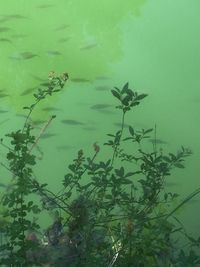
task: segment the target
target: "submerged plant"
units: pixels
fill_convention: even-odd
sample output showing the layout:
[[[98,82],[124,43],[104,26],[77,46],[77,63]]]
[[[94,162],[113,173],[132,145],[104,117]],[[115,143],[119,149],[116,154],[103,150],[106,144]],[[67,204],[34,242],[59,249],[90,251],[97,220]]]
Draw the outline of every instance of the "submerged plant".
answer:
[[[49,76],[48,88],[39,90],[35,95],[35,103],[29,107],[25,107],[29,112],[22,130],[6,135],[12,139],[11,148],[2,143],[8,150],[7,157],[9,164],[8,169],[13,174],[14,188],[2,197],[2,204],[5,210],[3,216],[8,219],[8,225],[2,229],[8,240],[1,245],[0,261],[2,266],[42,266],[45,262],[48,266],[65,267],[91,267],[95,266],[102,267],[122,266],[129,267],[168,267],[199,266],[200,258],[195,252],[194,248],[200,246],[200,237],[195,239],[187,234],[182,224],[175,215],[176,211],[193,197],[200,193],[200,188],[194,192],[174,208],[172,206],[174,199],[178,199],[178,194],[165,191],[165,181],[174,168],[182,168],[186,157],[191,155],[191,150],[183,147],[176,153],[164,154],[164,151],[159,150],[155,138],[152,152],[145,151],[145,140],[151,138],[154,129],[146,129],[137,130],[131,124],[125,134],[125,115],[141,103],[147,95],[135,92],[129,88],[129,83],[125,84],[121,90],[115,87],[111,92],[120,103],[116,108],[122,111],[121,128],[116,133],[108,134],[110,138],[104,145],[109,146],[112,152],[112,156],[104,161],[97,161],[98,154],[102,152],[102,148],[94,142],[93,147],[94,151],[91,157],[87,156],[84,150],[79,150],[77,156],[69,166],[63,180],[63,189],[56,193],[48,190],[47,184],[41,184],[35,179],[32,167],[36,162],[35,156],[32,152],[46,128],[54,117],[52,117],[41,131],[37,138],[31,134],[32,127],[29,123],[29,119],[33,110],[38,103],[47,96],[62,89],[69,76],[65,73],[58,78],[52,71]],[[30,220],[32,214],[39,215],[44,209],[56,214],[54,221],[43,234],[36,220]],[[182,248],[176,240],[179,233],[188,240],[188,251]],[[41,207],[28,199],[34,193],[39,196],[41,201]],[[125,150],[122,145],[127,142],[132,142],[134,154],[130,154],[129,150]],[[157,133],[155,128],[154,137]]]

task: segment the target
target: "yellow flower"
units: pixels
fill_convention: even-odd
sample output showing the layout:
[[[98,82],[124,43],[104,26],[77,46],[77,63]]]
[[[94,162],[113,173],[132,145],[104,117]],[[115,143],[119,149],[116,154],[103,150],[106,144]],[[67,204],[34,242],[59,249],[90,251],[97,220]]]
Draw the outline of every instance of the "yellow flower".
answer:
[[[50,71],[48,75],[48,77],[50,80],[54,78],[55,76],[55,72],[54,71]]]
[[[64,72],[60,75],[61,80],[65,81],[69,78],[68,73]]]

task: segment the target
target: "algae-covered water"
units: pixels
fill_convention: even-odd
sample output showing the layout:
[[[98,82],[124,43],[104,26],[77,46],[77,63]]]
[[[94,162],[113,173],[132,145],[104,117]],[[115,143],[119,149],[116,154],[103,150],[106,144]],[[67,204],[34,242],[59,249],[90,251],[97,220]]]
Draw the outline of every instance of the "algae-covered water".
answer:
[[[173,176],[169,178],[168,188],[185,196],[200,186],[199,174],[200,170],[199,160],[200,156],[200,81],[199,77],[200,65],[200,39],[199,32],[200,18],[199,14],[200,2],[196,0],[170,0],[166,1],[146,0],[100,0],[61,0],[57,1],[25,0],[0,0],[0,131],[1,137],[13,130],[19,129],[23,125],[25,112],[21,107],[32,104],[34,90],[47,80],[49,71],[62,72],[67,71],[70,78],[63,91],[44,101],[33,114],[33,121],[47,121],[51,115],[56,115],[56,119],[52,121],[39,145],[44,154],[43,159],[39,160],[35,171],[39,181],[48,183],[51,189],[58,190],[68,165],[81,147],[88,155],[92,154],[94,141],[98,143],[104,151],[103,144],[107,139],[106,134],[116,132],[120,121],[119,110],[115,109],[116,102],[109,91],[115,86],[120,87],[128,81],[131,88],[149,95],[135,111],[127,116],[127,123],[139,128],[149,128],[157,126],[157,137],[163,141],[162,148],[174,152],[182,145],[192,149],[193,154],[186,162],[186,168],[175,171]],[[179,217],[183,219],[190,233],[195,234],[199,232],[200,220],[199,210],[200,204],[198,197],[179,212]],[[1,166],[0,175],[0,184],[6,184],[9,180],[10,174]],[[1,162],[5,163],[5,149],[0,149]],[[109,150],[105,147],[105,154],[99,154],[100,159],[109,154]],[[46,225],[46,218],[43,218],[42,224]]]

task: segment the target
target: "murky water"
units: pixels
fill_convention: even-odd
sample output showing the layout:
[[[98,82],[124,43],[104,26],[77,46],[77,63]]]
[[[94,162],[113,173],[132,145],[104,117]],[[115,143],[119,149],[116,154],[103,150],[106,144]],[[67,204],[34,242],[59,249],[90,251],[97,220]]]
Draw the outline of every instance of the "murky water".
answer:
[[[116,103],[109,91],[114,86],[121,87],[125,82],[129,81],[131,87],[140,92],[149,94],[148,98],[132,113],[127,116],[127,122],[140,127],[152,128],[156,123],[158,138],[165,140],[168,144],[167,149],[175,152],[181,145],[188,146],[193,150],[194,154],[186,163],[186,169],[176,171],[170,181],[174,190],[186,195],[200,186],[199,177],[200,169],[199,165],[200,145],[199,135],[200,93],[200,82],[199,78],[200,62],[200,41],[199,32],[200,18],[199,14],[200,2],[196,0],[158,1],[151,0],[123,1],[113,0],[105,1],[88,0],[58,1],[20,0],[16,1],[8,0],[1,0],[0,5],[0,124],[0,133],[2,137],[6,133],[21,127],[24,119],[21,115],[25,114],[22,107],[30,104],[33,100],[32,94],[39,84],[46,81],[49,71],[54,70],[58,73],[65,71],[69,72],[70,80],[62,92],[45,100],[35,112],[33,116],[34,120],[48,120],[53,113],[57,116],[46,131],[46,138],[41,139],[40,147],[44,154],[43,160],[38,162],[36,173],[40,181],[49,183],[50,188],[59,189],[68,164],[75,157],[78,150],[82,147],[90,155],[93,143],[98,141],[101,146],[106,140],[106,134],[116,130],[116,124],[120,122],[119,111],[113,108]],[[198,213],[199,201],[183,209],[180,215],[185,221],[188,228],[194,233],[200,228],[197,223],[200,219]],[[2,169],[2,184],[7,181],[6,172]],[[2,162],[6,162],[3,157],[5,150],[0,153]]]

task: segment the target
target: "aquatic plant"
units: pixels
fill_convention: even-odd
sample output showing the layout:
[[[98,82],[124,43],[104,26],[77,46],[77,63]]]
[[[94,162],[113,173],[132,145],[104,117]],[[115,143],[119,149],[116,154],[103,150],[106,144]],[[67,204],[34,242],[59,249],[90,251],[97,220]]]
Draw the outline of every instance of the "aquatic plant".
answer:
[[[125,117],[127,113],[140,104],[147,95],[138,93],[129,88],[129,83],[125,84],[122,89],[116,87],[111,91],[113,95],[119,102],[117,108],[122,112],[121,127],[116,133],[108,134],[110,139],[104,145],[111,148],[111,157],[103,161],[98,161],[98,154],[102,152],[102,148],[96,143],[92,144],[94,151],[92,156],[88,157],[83,149],[78,150],[77,156],[69,166],[63,180],[63,189],[56,193],[49,190],[47,184],[40,184],[34,176],[32,166],[36,164],[36,158],[33,152],[46,128],[54,117],[50,119],[37,137],[31,135],[32,128],[29,122],[31,114],[38,103],[47,96],[61,90],[69,77],[66,73],[58,77],[52,72],[49,77],[49,83],[47,88],[41,89],[35,95],[35,104],[25,108],[29,112],[22,130],[6,135],[11,138],[12,148],[6,146],[2,140],[1,144],[8,149],[7,157],[9,164],[8,168],[13,176],[14,187],[2,197],[2,204],[5,210],[2,216],[8,220],[7,225],[0,230],[6,235],[7,239],[1,246],[0,262],[2,266],[43,266],[42,264],[59,267],[69,266],[90,267],[96,266],[101,267],[123,266],[128,267],[167,267],[200,266],[200,256],[195,253],[195,247],[200,246],[200,237],[195,239],[187,234],[182,223],[175,216],[176,211],[193,197],[200,193],[199,188],[175,207],[170,206],[179,195],[175,193],[165,191],[165,181],[174,168],[184,168],[185,158],[191,155],[190,149],[182,147],[177,153],[166,153],[159,149],[156,139],[156,128],[136,130],[133,125],[128,127],[128,133],[125,132]],[[31,218],[31,214],[40,215],[45,210],[54,211],[56,215],[53,223],[42,234],[39,224]],[[151,134],[154,134],[153,151],[149,152],[145,150],[145,140],[151,138]],[[179,234],[183,235],[189,243],[185,249],[175,240]],[[30,200],[29,196],[34,193],[39,196],[41,201],[41,207]],[[134,154],[122,147],[125,142],[132,142]]]

